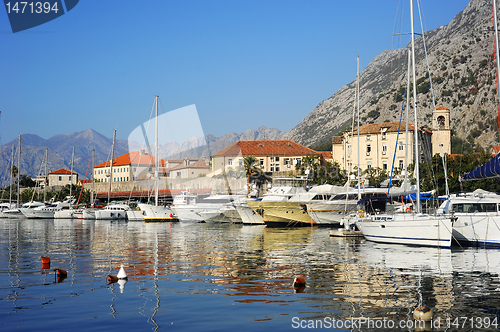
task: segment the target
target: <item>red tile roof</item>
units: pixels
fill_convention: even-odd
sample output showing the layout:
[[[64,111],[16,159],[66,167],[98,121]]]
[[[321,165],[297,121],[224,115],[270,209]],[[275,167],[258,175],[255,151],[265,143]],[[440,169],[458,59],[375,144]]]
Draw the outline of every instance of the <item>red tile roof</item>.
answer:
[[[75,172],[71,173],[71,171],[66,169],[60,169],[49,173],[49,175],[51,174],[68,175],[72,174],[77,175],[77,173]]]
[[[155,157],[151,155],[147,154],[143,154],[141,155],[140,151],[133,151],[113,159],[113,166],[139,165],[155,165]],[[106,167],[110,167],[110,161],[105,161],[93,167],[95,168]],[[164,166],[165,162],[163,159],[159,158],[159,166]]]
[[[333,157],[332,152],[333,151],[318,151],[322,156],[324,158],[331,158]]]
[[[239,141],[217,153],[213,154],[212,157],[221,156],[236,156],[240,155],[267,156],[285,156],[289,155],[292,156],[299,155],[303,156],[308,155],[320,155],[318,152],[303,146],[290,140],[255,140],[253,141]]]

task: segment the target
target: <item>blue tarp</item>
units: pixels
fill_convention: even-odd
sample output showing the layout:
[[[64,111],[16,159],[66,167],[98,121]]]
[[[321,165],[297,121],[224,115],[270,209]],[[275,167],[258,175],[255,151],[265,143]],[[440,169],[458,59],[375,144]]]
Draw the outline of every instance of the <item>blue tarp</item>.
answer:
[[[443,200],[446,198],[441,198],[433,197],[431,192],[422,192],[424,193],[420,193],[420,200]],[[408,195],[405,195],[403,198],[406,200],[416,200],[416,193],[412,193]]]
[[[500,177],[500,153],[499,153],[485,164],[464,175],[462,178],[463,181],[472,180],[476,180],[489,178]]]

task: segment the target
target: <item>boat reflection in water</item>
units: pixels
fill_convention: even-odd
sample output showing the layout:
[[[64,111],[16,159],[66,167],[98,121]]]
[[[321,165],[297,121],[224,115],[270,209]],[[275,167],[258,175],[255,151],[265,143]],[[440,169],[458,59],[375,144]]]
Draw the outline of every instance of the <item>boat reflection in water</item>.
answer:
[[[287,329],[295,316],[300,320],[332,318],[338,319],[359,318],[403,320],[410,316],[417,305],[424,304],[434,309],[436,317],[487,316],[493,319],[498,315],[497,300],[500,294],[499,272],[500,260],[496,251],[473,249],[416,248],[398,245],[384,245],[362,240],[350,240],[330,237],[328,229],[315,227],[287,229],[230,224],[170,223],[126,223],[114,221],[1,219],[0,224],[0,262],[4,268],[0,270],[0,318],[4,330],[57,329],[61,315],[81,329],[105,328],[139,330],[171,326],[184,330],[231,329],[245,321],[245,329]],[[128,275],[128,281],[121,290],[118,283],[108,284],[108,275],[117,273],[122,263]],[[61,283],[54,283],[54,267],[68,271],[68,278]],[[293,279],[299,276],[305,277],[306,286],[300,294],[293,288]],[[40,256],[50,256],[52,269],[43,269]]]

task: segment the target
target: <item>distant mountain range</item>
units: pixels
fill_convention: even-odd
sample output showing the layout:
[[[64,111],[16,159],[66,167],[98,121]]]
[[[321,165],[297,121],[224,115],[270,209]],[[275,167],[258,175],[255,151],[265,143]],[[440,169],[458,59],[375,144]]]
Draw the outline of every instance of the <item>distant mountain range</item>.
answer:
[[[457,15],[449,24],[425,33],[426,47],[436,105],[450,108],[452,131],[455,136],[489,148],[498,144],[498,126],[497,122],[495,68],[491,2],[482,0],[471,0],[465,9]],[[360,110],[361,124],[398,120],[406,83],[408,44],[405,49],[387,50],[376,56],[360,74]],[[355,80],[341,88],[330,97],[320,103],[295,127],[283,136],[305,146],[312,147],[329,140],[343,130],[351,126],[355,101]],[[419,124],[432,128],[433,110],[425,54],[421,36],[415,42]],[[410,32],[409,20],[405,32]],[[419,23],[415,22],[417,31]]]
[[[70,169],[73,149],[75,146],[74,163],[73,170],[84,177],[87,172],[93,149],[95,152],[95,164],[111,159],[112,138],[108,138],[91,129],[67,135],[56,135],[48,139],[44,139],[34,134],[21,134],[21,174],[26,174],[33,177],[44,172],[44,160],[46,148],[48,152],[47,168],[49,172],[63,168]],[[160,155],[168,155],[170,159],[181,159],[185,157],[197,158],[201,157],[206,158],[240,140],[267,139],[279,139],[284,133],[274,128],[261,127],[254,130],[249,130],[243,133],[232,133],[217,137],[209,135],[204,138],[195,138],[182,144],[173,143],[160,147]],[[0,186],[8,186],[10,179],[8,172],[11,163],[12,149],[15,145],[14,158],[14,165],[17,166],[18,140],[16,139],[0,147]],[[116,157],[125,154],[130,151],[138,150],[140,145],[134,142],[130,143],[126,140],[116,140],[114,156]],[[90,178],[91,166],[88,171],[88,177]],[[200,141],[208,144],[201,145]],[[199,146],[193,150],[192,146]]]

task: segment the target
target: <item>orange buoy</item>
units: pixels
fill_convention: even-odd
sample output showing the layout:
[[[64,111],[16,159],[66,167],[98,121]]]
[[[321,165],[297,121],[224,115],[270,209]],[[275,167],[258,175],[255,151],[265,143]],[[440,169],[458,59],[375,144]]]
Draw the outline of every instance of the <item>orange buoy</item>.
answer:
[[[173,214],[171,213],[170,212],[169,217],[173,217]]]
[[[412,212],[411,211],[411,208],[408,207],[408,209],[407,207],[405,211],[408,213]]]
[[[301,277],[296,277],[294,280],[293,285],[295,288],[304,287],[306,286],[306,283],[305,278],[300,276]]]
[[[118,280],[119,280],[117,276],[108,275],[108,282],[109,284],[118,282]]]
[[[50,257],[45,256],[41,256],[42,262],[44,264],[49,264],[50,262]]]
[[[67,275],[67,271],[57,268],[55,269],[54,270],[57,275],[66,277]]]

